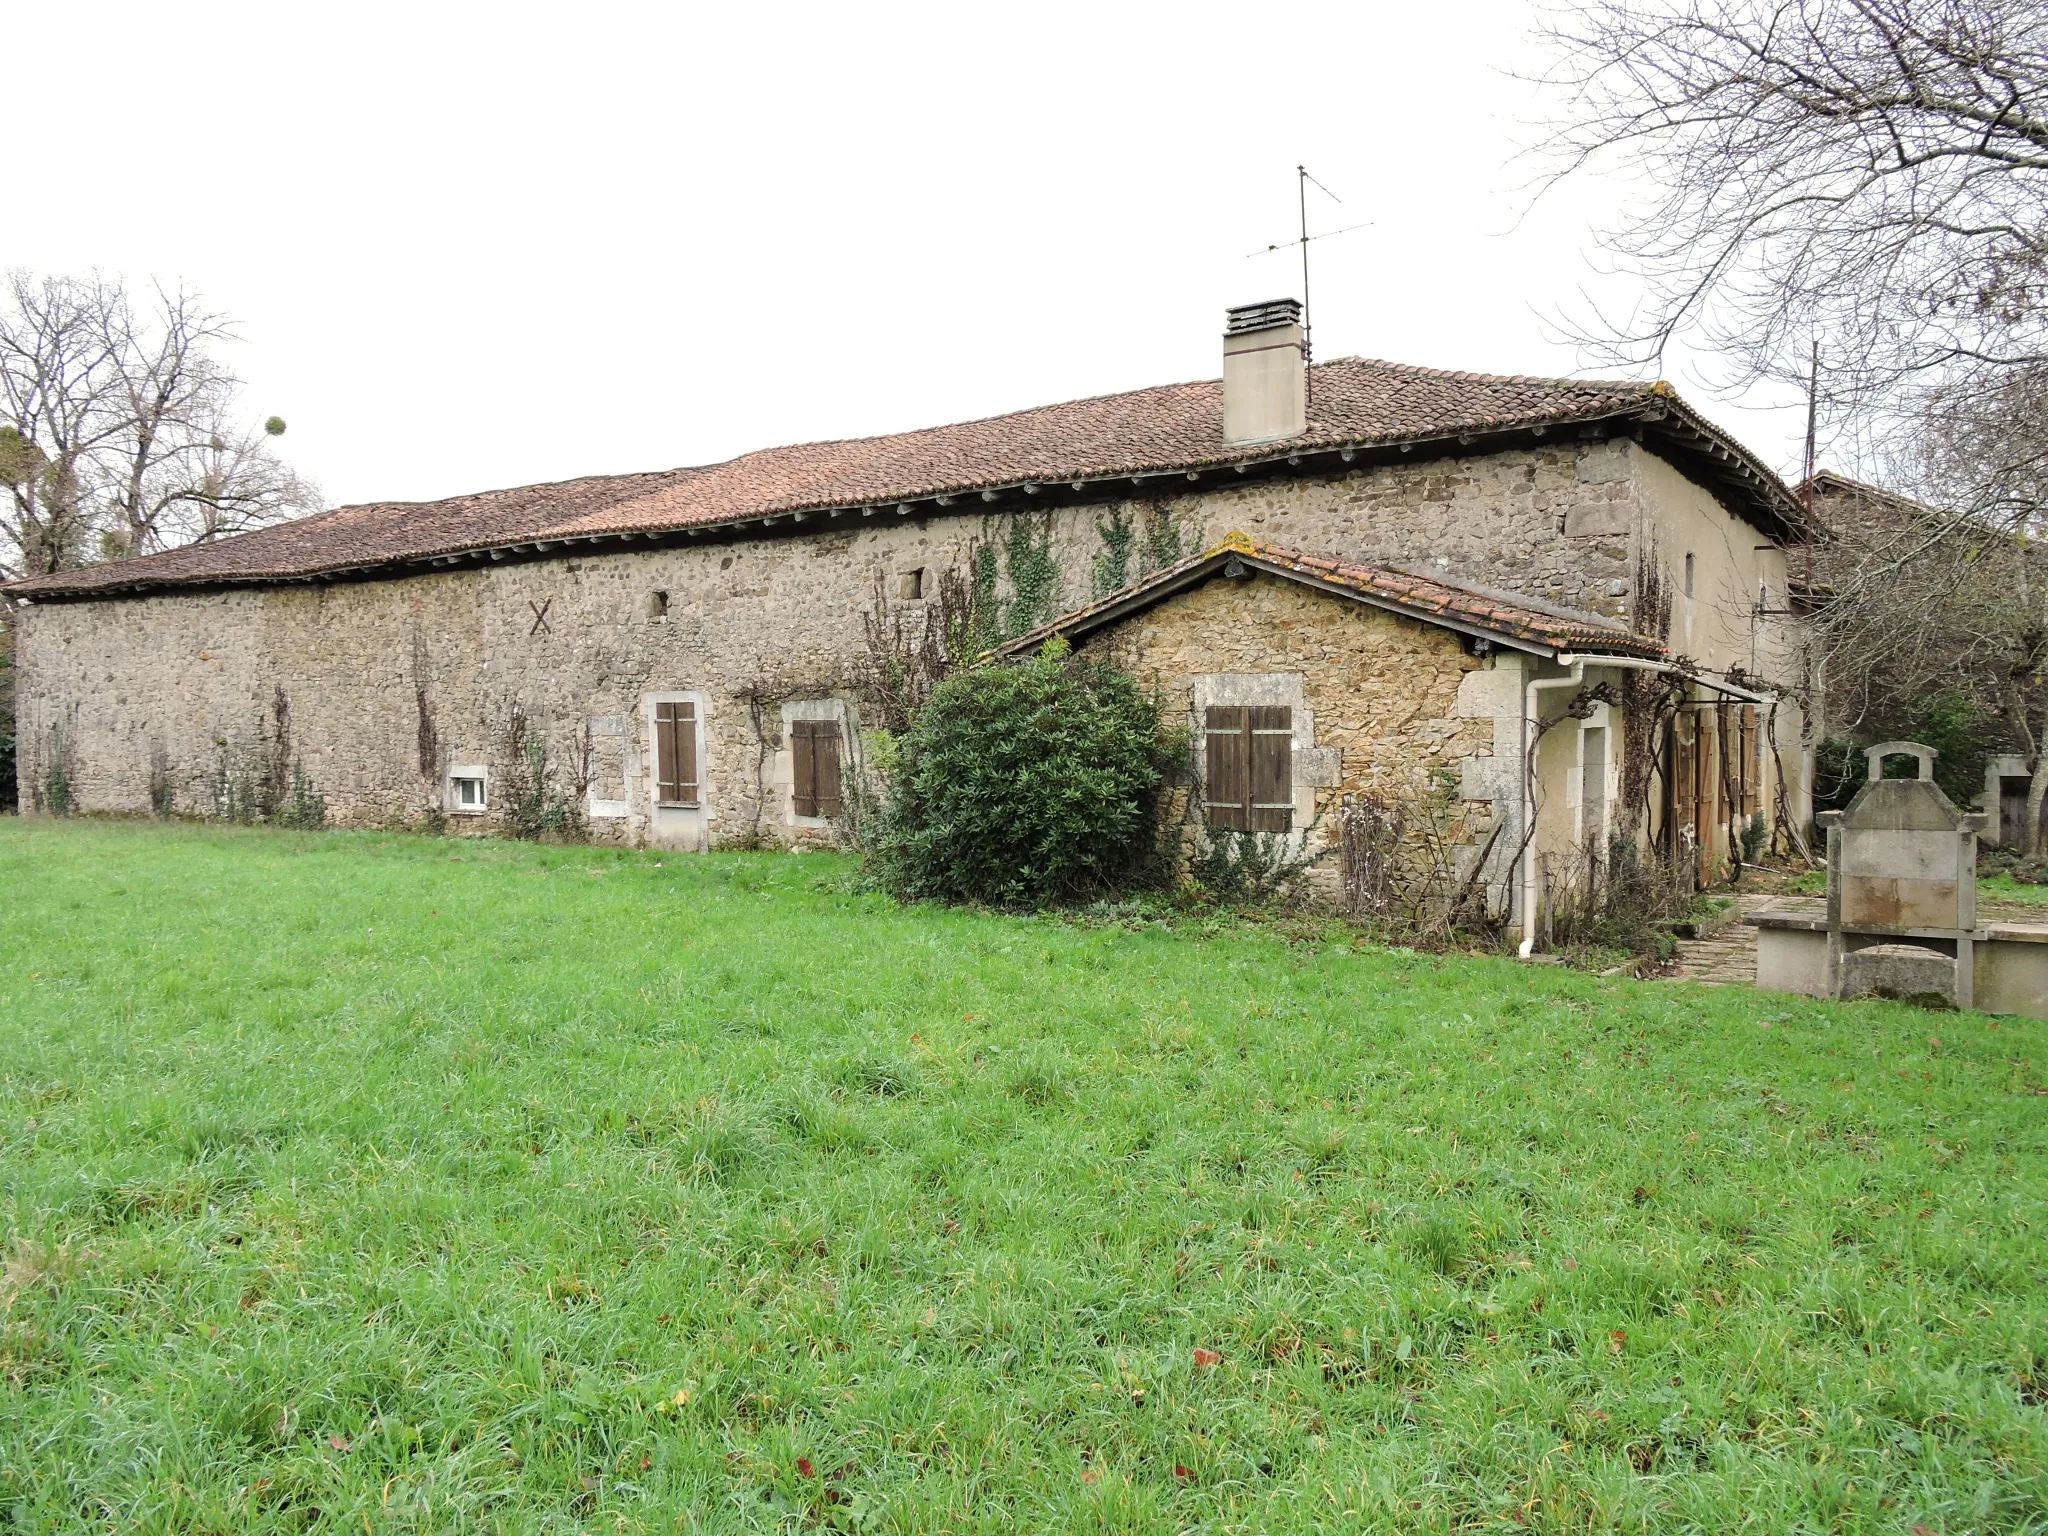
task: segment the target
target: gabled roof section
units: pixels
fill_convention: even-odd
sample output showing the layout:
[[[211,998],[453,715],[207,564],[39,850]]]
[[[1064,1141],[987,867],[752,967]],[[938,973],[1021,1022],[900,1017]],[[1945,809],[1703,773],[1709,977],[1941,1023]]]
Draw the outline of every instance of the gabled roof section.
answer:
[[[1803,500],[1811,497],[1878,507],[1908,517],[1940,516],[1938,509],[1904,494],[1861,481],[1832,470],[1819,470],[1794,488],[1794,494]],[[1824,535],[1830,531],[1823,519],[1816,517],[1816,533]]]
[[[1635,434],[1716,493],[1762,532],[1784,541],[1800,526],[1799,505],[1774,474],[1659,383],[1547,379],[1441,371],[1364,359],[1339,359],[1313,368],[1313,407],[1306,432],[1281,444],[1224,444],[1220,380],[1166,385],[891,436],[774,448],[713,465],[494,491],[435,502],[349,506],[221,541],[14,583],[11,594],[39,600],[114,595],[190,586],[336,580],[471,562],[558,553],[566,546],[727,536],[854,526],[863,518],[1022,506],[1194,489],[1247,475],[1332,474],[1346,466],[1489,451],[1547,438]]]
[[[1005,643],[993,654],[1010,658],[1030,653],[1056,636],[1073,641],[1147,610],[1170,597],[1238,569],[1264,573],[1512,649],[1547,657],[1563,654],[1606,655],[1661,660],[1667,655],[1663,644],[1600,617],[1563,608],[1539,607],[1480,588],[1384,566],[1348,562],[1271,546],[1234,531],[1216,546]]]

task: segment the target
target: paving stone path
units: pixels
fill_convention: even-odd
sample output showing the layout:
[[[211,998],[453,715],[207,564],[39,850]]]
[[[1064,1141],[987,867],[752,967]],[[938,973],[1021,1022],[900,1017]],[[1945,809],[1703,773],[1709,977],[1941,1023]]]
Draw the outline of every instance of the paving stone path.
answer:
[[[1661,978],[1710,985],[1755,985],[1757,930],[1741,919],[1767,907],[1790,911],[1809,911],[1818,916],[1825,911],[1825,898],[1792,896],[1768,892],[1741,893],[1735,897],[1737,916],[1705,939],[1679,941],[1676,973]]]

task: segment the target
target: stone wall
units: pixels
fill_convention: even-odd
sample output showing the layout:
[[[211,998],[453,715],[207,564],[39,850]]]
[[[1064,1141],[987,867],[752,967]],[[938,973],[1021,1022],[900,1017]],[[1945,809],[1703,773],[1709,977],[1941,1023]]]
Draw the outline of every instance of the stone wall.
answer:
[[[1159,691],[1188,727],[1199,751],[1205,711],[1210,704],[1263,703],[1288,705],[1294,734],[1295,804],[1291,857],[1318,862],[1331,876],[1338,808],[1348,796],[1369,796],[1401,815],[1412,850],[1424,857],[1424,822],[1430,819],[1462,877],[1500,815],[1513,819],[1515,785],[1487,771],[1497,751],[1512,764],[1519,737],[1519,715],[1496,719],[1492,705],[1493,661],[1470,653],[1458,634],[1260,573],[1247,580],[1213,579],[1091,637],[1084,649],[1104,653]],[[1502,674],[1519,680],[1518,666]]]
[[[32,805],[60,753],[79,810],[147,812],[154,778],[181,813],[210,813],[222,765],[247,762],[262,747],[278,691],[287,697],[296,757],[340,824],[415,824],[444,814],[447,768],[482,764],[502,784],[516,768],[505,751],[515,711],[550,752],[558,789],[573,793],[587,728],[597,804],[594,837],[689,845],[830,839],[830,828],[792,825],[784,706],[832,701],[856,730],[861,724],[866,616],[878,600],[916,627],[943,570],[989,569],[1008,625],[1019,630],[1239,530],[1280,545],[1443,572],[1613,614],[1627,610],[1631,553],[1659,512],[1642,502],[1644,450],[1623,440],[1361,469],[1340,478],[1265,482],[1046,511],[864,520],[857,529],[473,567],[395,579],[32,605],[19,612],[22,803]],[[707,805],[702,813],[652,807],[647,759],[653,694],[701,696]],[[911,571],[923,571],[923,600],[896,595]],[[492,815],[460,827],[497,827],[503,811],[494,796]],[[1745,529],[1727,547],[1761,542]]]

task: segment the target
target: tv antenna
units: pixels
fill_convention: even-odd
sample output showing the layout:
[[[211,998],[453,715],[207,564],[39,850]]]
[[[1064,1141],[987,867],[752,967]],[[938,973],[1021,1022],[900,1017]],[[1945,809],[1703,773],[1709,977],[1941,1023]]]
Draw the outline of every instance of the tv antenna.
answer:
[[[1276,242],[1247,255],[1247,259],[1276,252],[1287,244],[1298,244],[1301,256],[1303,300],[1303,359],[1308,401],[1312,404],[1313,376],[1309,369],[1312,359],[1312,310],[1311,305],[1309,247],[1311,243],[1370,227],[1371,220],[1314,235],[1309,234],[1306,212],[1306,189],[1311,183],[1334,202],[1342,204],[1342,199],[1306,171],[1305,165],[1297,165],[1298,206],[1300,219],[1298,240],[1289,242]]]

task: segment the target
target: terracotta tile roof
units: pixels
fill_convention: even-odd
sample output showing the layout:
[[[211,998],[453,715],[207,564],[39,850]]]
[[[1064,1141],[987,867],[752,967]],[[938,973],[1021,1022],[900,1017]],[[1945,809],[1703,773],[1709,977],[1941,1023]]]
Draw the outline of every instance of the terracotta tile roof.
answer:
[[[1221,573],[1233,558],[1252,568],[1366,601],[1374,606],[1496,640],[1512,647],[1548,653],[1602,654],[1661,660],[1668,654],[1662,644],[1600,616],[1509,597],[1486,588],[1384,566],[1347,562],[1272,546],[1234,531],[1216,546],[1004,644],[996,656],[1026,655],[1056,635],[1073,639],[1127,618]]]
[[[760,520],[996,492],[1021,486],[1177,474],[1347,450],[1439,445],[1456,452],[1461,438],[1615,419],[1644,425],[1728,483],[1731,502],[1774,533],[1798,516],[1797,506],[1772,473],[1682,405],[1666,385],[1493,376],[1432,370],[1357,358],[1316,365],[1310,427],[1285,443],[1227,447],[1221,440],[1221,384],[1216,380],[1161,386],[908,433],[769,449],[709,466],[500,490],[430,503],[384,503],[346,507],[215,543],[16,583],[8,590],[33,598],[179,586],[335,577],[518,545],[757,524]]]

